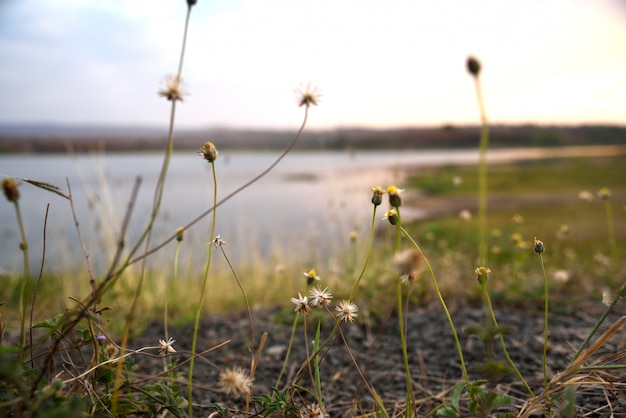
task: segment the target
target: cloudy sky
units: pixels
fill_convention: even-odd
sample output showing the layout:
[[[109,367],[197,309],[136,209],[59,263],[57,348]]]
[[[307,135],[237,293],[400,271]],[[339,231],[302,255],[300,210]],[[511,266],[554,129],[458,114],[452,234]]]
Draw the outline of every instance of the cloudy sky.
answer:
[[[314,0],[199,0],[192,12],[183,76],[190,95],[177,112],[177,126],[294,127],[300,124],[303,111],[295,105],[294,88],[311,81],[323,91],[322,101],[310,114],[310,127],[366,126],[378,127],[477,123],[478,117],[473,81],[465,70],[465,60],[470,53],[481,60],[484,70],[481,76],[490,121],[504,123],[626,123],[626,0],[537,0],[511,1],[489,0]],[[0,5],[0,123],[56,123],[166,126],[170,104],[156,94],[165,76],[177,72],[186,10],[185,0],[1,0]]]

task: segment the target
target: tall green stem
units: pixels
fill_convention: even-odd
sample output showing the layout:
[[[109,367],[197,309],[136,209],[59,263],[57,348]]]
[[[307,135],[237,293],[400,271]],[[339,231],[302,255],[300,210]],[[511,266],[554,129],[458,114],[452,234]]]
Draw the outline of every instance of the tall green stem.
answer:
[[[487,153],[489,141],[489,127],[482,95],[480,82],[477,75],[474,79],[476,92],[481,118],[481,134],[479,160],[479,250],[480,265],[486,265],[487,261],[487,252],[486,229],[487,218],[486,214],[487,208],[487,190],[488,186],[487,177]]]
[[[18,200],[14,200],[14,204],[18,226],[21,238],[20,247],[23,253],[24,277],[20,293],[20,319],[21,323],[20,334],[20,340],[23,351],[26,346],[26,322],[27,312],[26,314],[28,296],[30,292],[30,282],[31,278],[30,273],[29,252],[24,225]]]
[[[412,405],[413,393],[411,377],[408,356],[406,337],[406,333],[404,323],[403,314],[402,291],[402,281],[398,278],[397,291],[397,303],[399,326],[404,365],[405,366],[406,384],[406,406],[405,417],[409,418],[412,417]]]
[[[353,301],[355,296],[358,289],[359,284],[365,272],[371,257],[371,253],[373,245],[374,232],[375,222],[376,216],[377,206],[374,206],[370,230],[369,240],[367,253],[365,261],[359,276],[356,281],[352,290],[350,294],[349,300]]]
[[[438,286],[436,278],[429,262],[421,248],[405,229],[398,225],[402,232],[412,244],[420,253],[430,274],[436,293],[447,318],[453,335],[460,360],[462,371],[468,392],[470,391],[470,383],[459,338],[451,316]]]
[[[209,246],[209,253],[204,275],[197,309],[194,324],[190,361],[189,365],[188,384],[188,416],[192,417],[193,413],[192,394],[192,390],[193,374],[199,325],[204,298],[213,254],[213,247],[212,240],[215,235],[216,217],[216,212],[215,207],[217,203],[217,179],[214,160],[209,164],[211,164],[213,180],[213,205],[214,209],[212,213],[212,219],[210,231],[211,240]]]

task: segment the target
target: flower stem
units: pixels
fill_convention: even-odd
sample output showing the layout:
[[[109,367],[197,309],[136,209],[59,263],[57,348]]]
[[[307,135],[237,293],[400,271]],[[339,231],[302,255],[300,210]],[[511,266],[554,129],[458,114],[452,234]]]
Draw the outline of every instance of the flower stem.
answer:
[[[377,206],[374,206],[374,208],[372,216],[372,220],[370,230],[369,242],[368,247],[366,258],[362,269],[360,274],[355,283],[348,300],[353,301],[357,291],[360,282],[363,277],[371,257],[371,253],[373,245],[374,231],[376,215]]]
[[[543,355],[543,368],[544,386],[544,390],[547,389],[547,356],[548,340],[548,336],[549,306],[549,293],[548,284],[543,258],[541,253],[539,253],[541,267],[543,276],[544,284],[544,332]]]
[[[406,406],[405,417],[409,418],[412,417],[412,405],[413,393],[407,348],[406,335],[403,316],[402,289],[402,283],[400,279],[398,279],[397,292],[397,299],[398,317],[402,351],[406,377]]]
[[[191,356],[189,364],[188,385],[188,416],[192,417],[193,413],[192,392],[193,375],[197,342],[197,337],[199,329],[199,325],[206,288],[208,280],[209,272],[212,260],[213,250],[214,246],[210,240],[209,247],[209,253],[200,292],[200,296],[195,316],[191,352]],[[215,206],[217,203],[217,188],[218,184],[214,161],[211,161],[212,174],[213,180],[213,205],[214,209],[212,213],[212,218],[210,232],[211,239],[215,236],[216,216]]]
[[[435,290],[449,323],[455,342],[461,365],[462,371],[464,377],[467,390],[470,391],[470,383],[459,338],[451,316],[438,286],[437,281],[431,266],[428,260],[424,254],[421,248],[402,226],[399,226],[403,234],[409,239],[412,244],[420,253],[431,276],[432,282]]]

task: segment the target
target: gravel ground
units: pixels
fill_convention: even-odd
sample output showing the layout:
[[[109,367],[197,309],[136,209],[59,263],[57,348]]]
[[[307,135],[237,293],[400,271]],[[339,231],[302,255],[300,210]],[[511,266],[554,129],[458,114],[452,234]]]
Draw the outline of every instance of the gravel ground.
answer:
[[[418,416],[423,416],[449,399],[450,391],[463,377],[458,354],[447,318],[438,306],[411,311],[406,318],[409,361],[415,395],[414,408]],[[392,416],[401,416],[406,406],[406,383],[397,317],[376,321],[370,320],[364,311],[353,324],[344,324],[342,329],[351,352],[368,382],[378,393]],[[248,370],[250,362],[250,329],[247,315],[208,316],[201,324],[198,343],[198,352],[229,342],[225,345],[208,353],[196,361],[194,371],[194,402],[200,404],[217,403],[232,410],[230,416],[247,416],[237,412],[245,409],[245,399],[222,393],[217,384],[220,371],[232,367],[241,367]],[[330,417],[364,416],[376,409],[373,398],[360,377],[341,338],[338,334],[323,355],[320,367],[324,405]],[[511,397],[511,405],[497,410],[517,413],[530,395],[519,381],[493,367],[487,367],[486,346],[479,337],[470,332],[473,328],[484,329],[485,315],[482,309],[462,308],[451,313],[459,334],[470,380],[487,379],[486,388]],[[496,314],[501,327],[506,330],[505,339],[510,355],[534,392],[539,395],[543,386],[542,346],[543,338],[543,313],[498,310]],[[294,318],[283,311],[263,310],[253,313],[256,347],[264,331],[268,334],[254,378],[252,394],[270,393],[280,372],[291,334],[292,324],[280,325],[277,317]],[[577,349],[594,326],[601,313],[587,308],[573,310],[572,315],[550,315],[550,342],[548,354],[548,374],[550,378],[567,367]],[[606,372],[586,373],[586,381],[602,378],[602,385],[579,384],[576,388],[576,416],[601,416],[612,413],[616,416],[626,416],[626,373],[619,369]],[[626,329],[621,329],[591,357],[587,364],[623,364],[626,356]],[[297,330],[286,373],[282,380],[281,389],[293,383],[295,373],[306,357],[304,328],[301,324]],[[192,327],[170,329],[170,335],[176,340],[174,357],[182,361],[189,357],[184,352],[191,349]],[[164,365],[161,358],[137,357],[138,373],[148,375],[159,373]],[[147,329],[142,337],[132,342],[131,347],[154,345],[163,335],[162,325],[156,324]],[[301,389],[294,392],[295,401],[301,405],[315,402],[311,395]],[[492,344],[494,362],[506,364],[498,338]],[[620,317],[618,312],[608,317],[592,342]],[[313,340],[317,319],[309,317],[306,340]],[[312,389],[310,375],[306,371],[297,384]],[[209,416],[209,410],[198,407],[195,416]],[[182,365],[180,382],[185,382],[187,369]],[[327,336],[331,327],[326,326],[321,335]]]

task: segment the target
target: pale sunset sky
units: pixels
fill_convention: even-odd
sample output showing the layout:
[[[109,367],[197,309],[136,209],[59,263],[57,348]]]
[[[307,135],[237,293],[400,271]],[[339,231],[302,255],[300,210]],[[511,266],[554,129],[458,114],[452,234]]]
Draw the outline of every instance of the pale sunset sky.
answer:
[[[405,0],[199,0],[192,12],[182,78],[190,94],[177,109],[177,127],[213,127],[292,128],[300,125],[302,113],[293,94],[296,87],[311,82],[324,92],[318,107],[311,110],[309,128],[362,127],[435,126],[446,124],[476,124],[479,120],[473,81],[464,68],[467,55],[475,55],[483,64],[481,78],[489,120],[494,123],[611,123],[626,124],[626,0],[451,0],[445,1]],[[156,95],[165,76],[177,71],[186,7],[185,0],[0,0],[0,123],[38,123],[167,126],[170,103]]]

